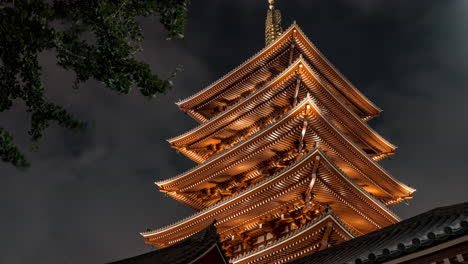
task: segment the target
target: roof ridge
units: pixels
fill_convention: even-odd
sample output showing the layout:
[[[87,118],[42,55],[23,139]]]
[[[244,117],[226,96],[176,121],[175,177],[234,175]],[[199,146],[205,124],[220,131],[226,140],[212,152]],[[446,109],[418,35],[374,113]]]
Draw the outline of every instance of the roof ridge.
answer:
[[[431,231],[425,236],[415,236],[411,238],[407,238],[399,243],[390,247],[385,247],[381,249],[381,253],[374,250],[368,253],[368,256],[363,258],[357,258],[356,261],[364,261],[367,259],[371,260],[378,257],[385,258],[392,257],[389,255],[398,255],[400,256],[406,252],[411,252],[420,247],[426,247],[431,245],[438,240],[442,242],[444,240],[451,236],[455,236],[464,234],[468,234],[468,227],[464,227],[463,222],[467,223],[468,218],[464,219],[455,224],[460,226],[454,229],[450,226],[453,224],[446,224],[445,226],[437,228],[437,230]],[[385,254],[386,251],[390,252],[390,254]],[[392,253],[392,248],[396,248],[394,249]]]
[[[384,111],[381,109],[363,94],[337,69],[322,53],[314,43],[309,38],[301,28],[296,24],[296,26],[298,30],[301,34],[311,46],[320,56],[327,63],[330,68],[334,70],[341,79],[355,91],[364,99],[371,105],[380,112]]]
[[[401,222],[369,233],[320,252],[315,253],[293,262],[294,264],[305,263],[365,263],[378,261],[378,263],[398,258],[422,248],[427,248],[444,242],[451,237],[459,237],[468,234],[468,202],[436,208],[431,210],[406,219]],[[413,225],[420,226],[424,219],[425,226],[414,235],[408,232],[408,228]],[[367,250],[367,249],[361,245],[372,243],[376,240],[380,241],[374,247]],[[407,237],[404,237],[405,234],[411,234]],[[355,248],[351,252],[349,248]],[[345,257],[339,260],[340,256]],[[357,247],[362,250],[356,250]]]

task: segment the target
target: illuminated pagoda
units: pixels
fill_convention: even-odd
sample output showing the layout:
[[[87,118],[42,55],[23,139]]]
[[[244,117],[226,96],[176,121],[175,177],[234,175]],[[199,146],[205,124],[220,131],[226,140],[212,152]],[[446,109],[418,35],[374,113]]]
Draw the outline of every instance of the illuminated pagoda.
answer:
[[[161,191],[198,212],[187,218],[166,227],[141,233],[147,243],[160,248],[169,247],[207,228],[214,222],[225,253],[232,263],[285,263],[401,221],[387,207],[411,198],[415,190],[397,180],[378,164],[379,160],[393,154],[396,148],[367,125],[367,121],[379,115],[381,110],[355,88],[319,51],[295,23],[283,31],[281,24],[281,13],[270,0],[265,31],[266,47],[235,69],[210,86],[177,104],[179,108],[199,122],[199,126],[177,137],[168,140],[171,146],[199,165],[175,177],[156,183]]]

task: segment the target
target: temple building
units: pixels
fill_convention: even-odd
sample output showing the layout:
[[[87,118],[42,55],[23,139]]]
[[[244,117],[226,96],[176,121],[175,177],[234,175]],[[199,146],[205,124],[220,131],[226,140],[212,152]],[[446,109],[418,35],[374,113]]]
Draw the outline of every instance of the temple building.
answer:
[[[162,192],[197,211],[194,215],[168,226],[141,233],[146,243],[162,248],[168,248],[204,230],[214,223],[221,245],[221,249],[231,263],[240,264],[286,263],[292,261],[399,222],[399,218],[388,207],[411,198],[415,190],[390,175],[378,162],[395,152],[396,147],[373,130],[366,122],[378,116],[381,110],[353,86],[320,52],[295,22],[284,31],[281,24],[281,13],[270,0],[266,20],[265,37],[266,47],[219,80],[190,97],[177,103],[180,109],[200,123],[197,127],[183,134],[168,140],[172,147],[198,164],[195,167],[175,177],[156,183]]]
[[[236,264],[305,263],[465,263],[468,253],[468,205],[464,204],[435,210],[402,222],[388,207],[412,198],[415,190],[393,177],[379,164],[380,160],[394,154],[396,147],[373,130],[366,122],[378,116],[381,110],[353,86],[318,50],[296,23],[283,30],[280,11],[275,7],[274,0],[269,0],[265,31],[265,48],[217,81],[190,97],[177,103],[179,108],[200,123],[197,127],[168,141],[173,148],[197,163],[193,168],[177,176],[156,183],[160,191],[198,212],[169,226],[140,233],[146,243],[160,248],[149,253],[116,262],[116,264],[139,263],[232,263]]]
[[[366,263],[373,264],[379,263],[394,264],[400,263],[407,264],[445,264],[468,263],[468,202],[435,209],[400,222],[326,249],[294,259],[288,263],[295,264],[362,264]],[[114,264],[225,264],[229,261],[221,249],[221,244],[214,225],[210,225],[209,227],[174,245],[134,257],[111,263]],[[285,239],[276,242],[281,243]]]
[[[435,209],[402,222],[388,207],[412,198],[415,190],[390,175],[378,162],[395,152],[396,147],[371,128],[366,122],[380,114],[381,110],[353,86],[318,50],[295,22],[284,31],[281,24],[281,15],[273,0],[269,0],[265,32],[266,47],[219,80],[192,96],[177,103],[181,109],[201,124],[181,135],[168,140],[172,147],[198,164],[194,168],[174,177],[157,183],[160,191],[198,212],[171,225],[141,233],[145,242],[160,249],[138,256],[118,261],[113,264],[207,264],[211,263],[256,264],[291,263],[295,264],[392,263],[468,263],[468,203]]]

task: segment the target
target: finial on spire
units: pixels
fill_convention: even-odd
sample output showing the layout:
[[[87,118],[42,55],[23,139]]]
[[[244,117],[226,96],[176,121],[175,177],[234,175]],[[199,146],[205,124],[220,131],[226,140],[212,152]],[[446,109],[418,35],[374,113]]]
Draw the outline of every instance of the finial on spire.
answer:
[[[275,8],[274,3],[275,5],[275,0],[268,0],[269,6],[267,13],[265,32],[265,41],[267,46],[274,41],[277,37],[281,35],[283,30],[281,24],[281,12],[277,9]]]
[[[273,0],[268,0],[269,4],[269,8],[272,9],[274,9],[274,5],[275,1]]]

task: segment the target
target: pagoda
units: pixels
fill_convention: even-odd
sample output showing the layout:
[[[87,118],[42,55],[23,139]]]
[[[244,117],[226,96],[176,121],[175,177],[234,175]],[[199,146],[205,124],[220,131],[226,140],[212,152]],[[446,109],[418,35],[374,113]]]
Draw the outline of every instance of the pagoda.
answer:
[[[395,153],[396,147],[382,137],[366,123],[382,111],[354,87],[320,52],[295,22],[284,32],[281,25],[281,13],[275,6],[273,0],[269,0],[265,31],[266,47],[228,74],[194,95],[177,103],[178,107],[200,123],[197,127],[179,136],[168,140],[172,147],[198,164],[193,168],[175,177],[156,183],[162,192],[197,211],[194,215],[166,227],[141,233],[146,243],[162,248],[171,246],[207,228],[213,223],[220,237],[225,254],[236,264],[259,263],[286,263],[351,239],[396,223],[401,220],[387,207],[411,198],[415,190],[392,177],[377,161]]]

